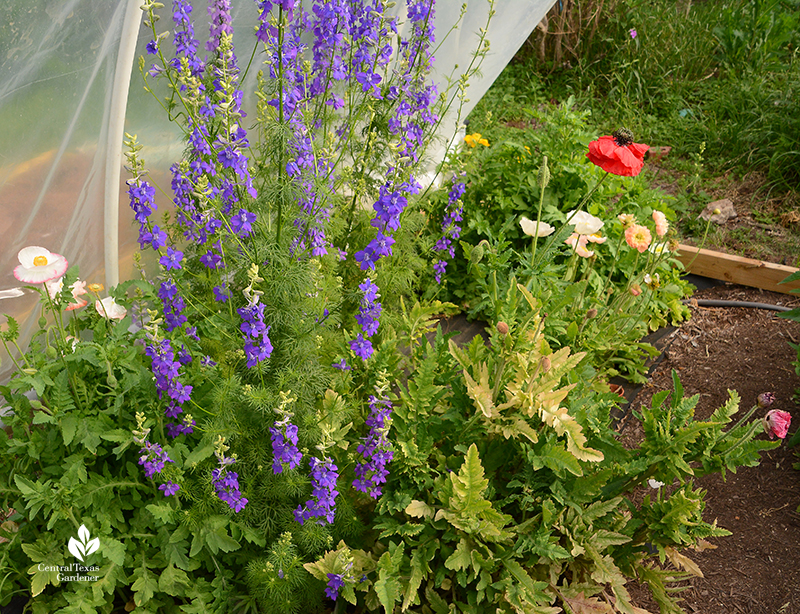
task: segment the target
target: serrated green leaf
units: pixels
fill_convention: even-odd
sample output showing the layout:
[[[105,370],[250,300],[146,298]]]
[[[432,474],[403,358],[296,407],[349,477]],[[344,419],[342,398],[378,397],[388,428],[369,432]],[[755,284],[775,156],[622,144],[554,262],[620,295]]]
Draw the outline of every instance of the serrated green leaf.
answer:
[[[63,440],[66,446],[70,445],[74,438],[77,431],[78,423],[78,418],[73,414],[67,414],[61,418],[60,423]]]
[[[34,415],[32,422],[34,424],[56,423],[55,418],[50,414],[44,411],[37,411]]]
[[[191,580],[185,572],[171,565],[162,571],[158,581],[158,587],[161,591],[173,596],[183,596],[186,590],[191,584]]]
[[[184,464],[187,467],[194,467],[203,460],[211,456],[214,452],[214,445],[210,442],[206,442],[204,445],[196,447],[185,459]]]
[[[101,550],[102,554],[115,564],[121,567],[124,565],[126,550],[126,546],[121,541],[111,538],[103,537],[101,541]]]
[[[554,472],[560,479],[566,479],[566,471],[577,476],[583,476],[583,471],[579,462],[573,454],[571,454],[565,449],[557,445],[548,444],[542,448],[541,458],[543,464]]]
[[[58,579],[59,571],[42,571],[38,569],[38,564],[29,568],[28,573],[33,575],[31,582],[31,594],[34,598],[41,593],[49,583],[56,587],[60,584]]]
[[[149,504],[144,507],[153,515],[156,520],[165,524],[170,524],[173,520],[175,510],[168,504]]]
[[[400,588],[399,583],[395,577],[397,570],[390,552],[385,552],[380,559],[378,563],[379,573],[379,577],[374,585],[374,589],[381,605],[384,609],[385,614],[391,614],[394,609],[394,605],[399,593]]]
[[[405,589],[405,594],[401,610],[404,613],[411,605],[419,604],[419,596],[418,592],[422,581],[426,578],[430,569],[425,559],[425,554],[422,548],[418,547],[414,551],[411,561],[411,573]]]
[[[416,518],[432,518],[435,512],[434,508],[424,502],[416,500],[413,500],[404,510],[406,514]]]
[[[153,596],[158,589],[158,583],[156,577],[146,567],[140,567],[135,570],[133,575],[136,579],[131,588],[134,592],[134,602],[137,607],[144,605],[151,600]]]

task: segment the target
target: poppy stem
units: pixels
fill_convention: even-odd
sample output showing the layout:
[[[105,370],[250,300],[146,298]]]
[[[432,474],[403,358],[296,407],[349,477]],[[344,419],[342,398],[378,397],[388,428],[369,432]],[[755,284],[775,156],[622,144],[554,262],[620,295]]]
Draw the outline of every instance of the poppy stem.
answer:
[[[568,227],[572,224],[565,223],[559,230],[552,235],[550,240],[545,245],[543,252],[545,260],[549,257],[551,251],[556,243],[563,240],[569,231]],[[604,181],[611,173],[607,172],[588,193],[583,198],[579,203],[573,214],[573,217],[579,213]]]

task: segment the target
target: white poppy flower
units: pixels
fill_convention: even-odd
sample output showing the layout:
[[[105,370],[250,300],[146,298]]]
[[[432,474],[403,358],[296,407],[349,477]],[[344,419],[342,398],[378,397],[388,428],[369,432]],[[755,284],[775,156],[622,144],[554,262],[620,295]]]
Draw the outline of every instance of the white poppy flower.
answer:
[[[545,237],[551,235],[555,230],[555,228],[547,223],[540,221],[538,223],[538,234],[537,231],[537,222],[529,219],[523,216],[520,220],[520,224],[523,231],[526,235],[533,237]]]
[[[604,226],[604,222],[598,218],[586,212],[573,210],[568,213],[566,221],[567,223],[575,226],[575,232],[580,235],[592,235],[596,233]]]
[[[108,319],[117,320],[123,319],[127,313],[127,310],[122,306],[116,303],[113,297],[105,297],[104,299],[96,301],[95,308],[100,315]]]
[[[62,256],[51,252],[44,248],[36,246],[29,246],[19,251],[18,258],[20,264],[14,270],[14,275],[17,280],[29,283],[43,283],[60,277],[67,271],[68,261]]]

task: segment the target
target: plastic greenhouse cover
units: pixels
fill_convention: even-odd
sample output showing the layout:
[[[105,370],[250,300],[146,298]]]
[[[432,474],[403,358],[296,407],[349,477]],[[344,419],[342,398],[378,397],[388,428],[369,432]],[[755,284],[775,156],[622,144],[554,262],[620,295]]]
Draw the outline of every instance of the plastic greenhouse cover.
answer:
[[[20,320],[23,341],[36,329],[38,296],[23,288],[12,274],[20,248],[36,244],[63,255],[70,263],[79,265],[82,280],[102,283],[115,276],[106,274],[104,258],[104,189],[116,71],[123,79],[129,75],[130,84],[123,131],[138,135],[152,180],[164,190],[156,196],[161,211],[170,204],[168,167],[182,155],[181,133],[167,118],[151,95],[144,91],[137,63],[151,37],[141,22],[138,0],[6,0],[0,8],[0,230],[4,239],[0,247],[0,311]],[[488,35],[492,47],[481,68],[481,76],[470,80],[466,113],[480,99],[555,0],[497,0]],[[441,88],[456,66],[466,67],[478,39],[478,30],[486,25],[489,4],[484,0],[469,0],[460,28],[443,39],[460,17],[461,1],[440,0],[434,9],[437,44],[433,78]],[[124,183],[128,176],[123,168],[118,182],[119,206],[119,280],[133,276],[133,255],[138,246]],[[253,34],[257,21],[257,2],[233,0],[234,40],[239,58],[249,58],[256,41]],[[126,12],[135,15],[134,28],[139,24],[133,66],[117,66]],[[208,20],[205,1],[197,1],[192,12],[199,39]],[[246,95],[254,90],[257,70],[250,70],[241,86]],[[161,30],[170,29],[169,0],[163,0]],[[3,357],[0,379],[7,378],[11,362]],[[443,123],[445,134],[455,132],[455,120]],[[392,10],[401,15],[405,4],[401,1]],[[253,109],[252,100],[244,99],[244,110]]]

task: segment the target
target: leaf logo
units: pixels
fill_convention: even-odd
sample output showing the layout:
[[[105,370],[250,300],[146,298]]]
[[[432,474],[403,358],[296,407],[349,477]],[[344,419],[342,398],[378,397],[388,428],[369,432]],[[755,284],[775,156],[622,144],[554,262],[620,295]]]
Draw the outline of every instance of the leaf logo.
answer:
[[[98,538],[90,539],[90,534],[85,525],[81,525],[78,531],[78,541],[73,537],[70,538],[68,544],[68,551],[82,562],[84,562],[84,558],[98,550],[100,544]]]

